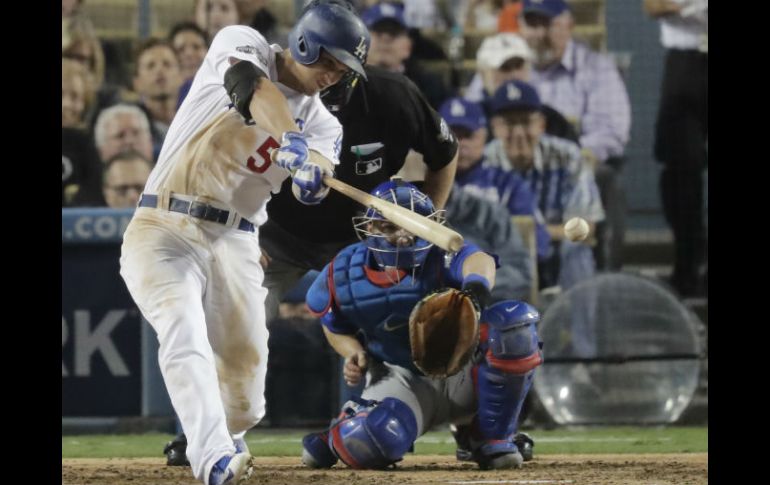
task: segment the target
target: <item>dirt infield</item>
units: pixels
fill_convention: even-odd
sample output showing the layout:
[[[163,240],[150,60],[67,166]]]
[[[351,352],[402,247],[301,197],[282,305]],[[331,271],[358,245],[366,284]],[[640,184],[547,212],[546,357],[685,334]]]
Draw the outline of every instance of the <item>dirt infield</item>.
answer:
[[[480,472],[474,464],[458,462],[448,456],[409,456],[393,471],[355,471],[337,466],[331,470],[317,471],[304,468],[297,457],[254,457],[254,474],[245,483],[249,485],[309,484],[316,485],[341,485],[345,484],[380,485],[408,484],[412,485],[433,484],[471,485],[482,484],[571,484],[675,485],[707,484],[708,453],[693,454],[551,455],[537,456],[520,470]],[[142,459],[62,459],[62,485],[136,485],[140,484],[167,485],[200,485],[193,478],[189,468],[165,467],[163,458],[146,458]]]

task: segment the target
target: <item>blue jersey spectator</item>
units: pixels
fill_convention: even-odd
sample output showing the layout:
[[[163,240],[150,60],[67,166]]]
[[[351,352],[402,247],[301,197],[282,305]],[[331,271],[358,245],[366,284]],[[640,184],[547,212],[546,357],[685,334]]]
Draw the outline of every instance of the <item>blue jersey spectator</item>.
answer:
[[[484,145],[487,137],[486,120],[481,107],[477,104],[458,97],[450,99],[443,103],[440,109],[440,114],[454,132],[458,140],[458,163],[455,184],[461,187],[467,192],[477,195],[497,205],[501,205],[507,208],[511,215],[532,215],[537,223],[538,259],[547,259],[550,255],[550,238],[543,221],[537,213],[534,195],[530,187],[518,173],[487,163],[484,154]]]

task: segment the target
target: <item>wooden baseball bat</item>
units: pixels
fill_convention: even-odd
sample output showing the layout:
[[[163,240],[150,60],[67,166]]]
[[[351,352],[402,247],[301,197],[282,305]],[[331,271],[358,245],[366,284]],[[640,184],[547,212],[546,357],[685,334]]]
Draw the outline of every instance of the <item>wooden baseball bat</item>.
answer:
[[[332,177],[324,176],[323,180],[326,185],[367,207],[373,208],[381,213],[385,218],[413,234],[440,247],[446,251],[456,253],[461,249],[464,243],[463,237],[458,233],[437,222],[398,205],[373,196]],[[275,161],[276,150],[272,150],[270,154],[271,160]]]
[[[349,197],[367,207],[373,208],[381,213],[385,218],[413,234],[436,245],[449,252],[458,252],[462,247],[464,243],[463,237],[455,231],[430,219],[398,205],[379,198],[360,190],[332,177],[324,176],[324,184]]]

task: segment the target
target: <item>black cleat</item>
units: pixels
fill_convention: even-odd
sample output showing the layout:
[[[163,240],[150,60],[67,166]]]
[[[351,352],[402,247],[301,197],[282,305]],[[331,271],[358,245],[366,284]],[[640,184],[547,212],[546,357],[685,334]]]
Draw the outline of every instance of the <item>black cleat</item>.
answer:
[[[189,460],[188,460],[186,455],[187,441],[185,434],[183,433],[177,436],[165,446],[163,452],[167,457],[167,466],[190,466]]]
[[[471,450],[470,439],[470,425],[460,425],[450,424],[450,430],[456,442],[457,447],[456,450],[456,459],[459,461],[473,461],[473,454]]]
[[[533,453],[534,441],[527,433],[520,432],[515,435],[513,440],[522,456],[524,461],[531,461],[533,458]]]

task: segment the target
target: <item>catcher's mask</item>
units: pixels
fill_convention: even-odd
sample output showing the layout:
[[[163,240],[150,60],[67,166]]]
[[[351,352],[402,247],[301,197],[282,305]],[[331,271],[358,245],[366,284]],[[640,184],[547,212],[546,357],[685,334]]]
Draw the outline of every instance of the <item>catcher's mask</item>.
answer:
[[[423,264],[433,244],[419,237],[409,234],[410,244],[395,244],[391,243],[392,235],[378,231],[376,221],[388,222],[380,212],[370,207],[363,216],[353,217],[354,228],[359,238],[367,246],[375,261],[381,268],[394,267],[401,269],[415,269]],[[395,177],[377,186],[370,194],[379,198],[396,204],[442,224],[445,222],[444,211],[436,209],[428,196],[417,189],[414,185]]]

